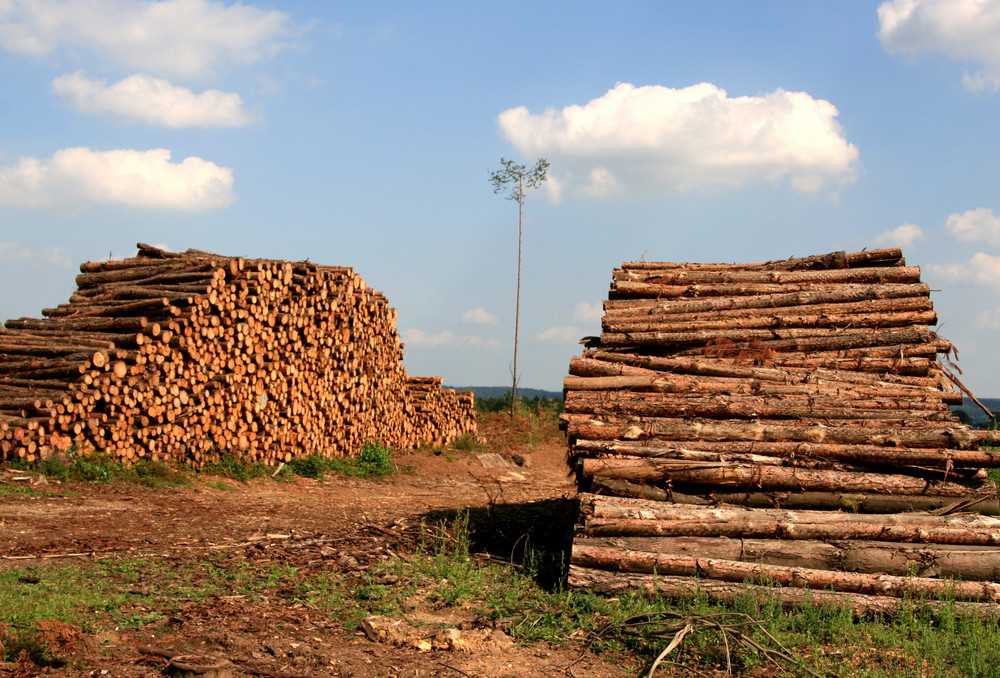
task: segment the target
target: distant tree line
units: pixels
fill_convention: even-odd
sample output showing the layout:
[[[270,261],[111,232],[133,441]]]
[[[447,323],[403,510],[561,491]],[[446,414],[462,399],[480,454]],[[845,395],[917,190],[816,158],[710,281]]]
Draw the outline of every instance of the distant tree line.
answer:
[[[517,402],[516,411],[526,414],[560,414],[563,410],[564,401],[562,397],[551,397],[537,396],[533,397],[517,396]],[[489,397],[477,397],[475,401],[475,411],[484,413],[510,411],[512,392],[509,390],[500,395]]]

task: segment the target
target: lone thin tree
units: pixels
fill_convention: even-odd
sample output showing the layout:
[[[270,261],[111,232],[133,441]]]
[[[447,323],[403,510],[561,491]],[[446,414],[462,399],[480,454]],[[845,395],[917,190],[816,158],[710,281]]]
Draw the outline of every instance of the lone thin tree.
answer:
[[[535,165],[529,169],[524,165],[501,157],[501,169],[489,172],[495,195],[508,190],[506,199],[518,201],[518,253],[513,368],[513,383],[511,393],[511,419],[514,419],[516,403],[520,289],[521,285],[521,267],[523,208],[526,189],[536,188],[547,179],[548,160],[540,157]]]

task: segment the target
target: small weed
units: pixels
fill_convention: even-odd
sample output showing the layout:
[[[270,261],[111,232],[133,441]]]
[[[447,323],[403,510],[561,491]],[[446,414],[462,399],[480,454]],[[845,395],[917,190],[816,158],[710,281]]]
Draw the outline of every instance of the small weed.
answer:
[[[17,461],[9,462],[12,468],[36,471],[53,480],[92,483],[130,482],[153,487],[179,486],[188,483],[189,479],[183,472],[172,466],[162,462],[143,459],[128,466],[115,457],[94,452],[83,452],[74,446],[63,452],[58,452],[32,463]]]
[[[291,474],[309,478],[320,479],[331,473],[367,478],[388,476],[396,471],[393,460],[392,450],[379,442],[369,442],[364,445],[356,458],[346,457],[325,458],[314,454],[294,459],[285,466]]]
[[[223,476],[244,484],[251,480],[269,476],[273,473],[272,469],[260,462],[251,462],[242,458],[236,453],[227,450],[215,453],[212,459],[204,464],[200,470],[207,474]]]
[[[294,459],[286,464],[285,468],[292,474],[308,478],[317,479],[321,479],[328,473],[334,470],[333,460],[327,459],[314,454]]]
[[[234,489],[233,486],[221,481],[213,481],[205,484],[205,486],[209,488],[214,489],[225,491],[230,491]]]
[[[487,449],[487,445],[483,442],[473,433],[469,432],[462,435],[455,440],[450,445],[451,449],[462,452],[477,453],[483,452]]]
[[[44,495],[31,486],[19,485],[4,485],[0,487],[0,497],[23,498],[42,496]]]

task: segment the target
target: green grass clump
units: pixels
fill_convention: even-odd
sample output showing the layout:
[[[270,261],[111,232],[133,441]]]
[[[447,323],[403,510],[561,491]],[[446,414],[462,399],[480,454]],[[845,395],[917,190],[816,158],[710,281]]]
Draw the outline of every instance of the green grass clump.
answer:
[[[245,484],[251,480],[270,476],[273,470],[261,462],[252,462],[242,458],[237,453],[228,450],[218,452],[207,462],[201,467],[200,472],[211,475],[217,475],[226,477],[238,482]]]
[[[54,480],[95,483],[130,482],[152,487],[163,487],[184,485],[191,481],[183,471],[163,462],[141,459],[130,465],[124,464],[117,458],[95,452],[83,452],[74,446],[63,452],[56,452],[45,458],[34,462],[26,462],[18,460],[8,462],[12,468],[34,471]]]
[[[289,473],[307,478],[320,479],[331,473],[364,478],[377,478],[393,474],[396,470],[393,460],[392,450],[379,442],[369,442],[364,444],[357,457],[340,457],[328,458],[313,454],[294,459],[287,463],[285,467]]]
[[[933,610],[918,601],[905,602],[899,612],[882,619],[857,620],[848,608],[806,603],[787,610],[770,591],[744,593],[730,604],[713,603],[704,594],[678,601],[626,592],[612,598],[540,584],[534,564],[545,559],[527,556],[521,564],[503,564],[477,556],[470,542],[469,514],[460,510],[450,522],[425,526],[416,540],[398,556],[342,572],[327,567],[301,569],[287,564],[255,561],[234,553],[215,553],[178,562],[139,558],[110,558],[65,565],[47,563],[0,572],[0,661],[26,659],[43,668],[71,660],[74,637],[113,628],[140,628],[158,624],[188,604],[211,604],[216,597],[236,595],[262,604],[303,603],[353,629],[368,615],[400,616],[416,608],[461,610],[462,617],[502,629],[520,643],[585,644],[592,653],[644,674],[673,637],[669,629],[690,624],[694,627],[667,659],[674,665],[698,674],[722,671],[731,660],[735,675],[777,675],[764,654],[725,639],[718,626],[731,626],[766,648],[783,647],[799,665],[784,664],[787,675],[860,676],[882,678],[1000,676],[1000,628],[995,620],[965,616],[955,604]],[[661,668],[653,675],[669,675]]]
[[[468,432],[455,439],[449,446],[450,449],[460,452],[475,453],[480,453],[485,451],[489,448],[486,444],[477,438],[476,434]]]

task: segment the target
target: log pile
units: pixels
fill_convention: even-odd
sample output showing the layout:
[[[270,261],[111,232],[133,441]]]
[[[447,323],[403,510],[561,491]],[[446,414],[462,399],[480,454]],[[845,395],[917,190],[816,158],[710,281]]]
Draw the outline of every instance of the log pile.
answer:
[[[474,427],[458,425],[469,417],[474,407],[474,396],[472,391],[457,392],[452,389],[443,389],[441,377],[409,377],[407,381],[407,392],[413,411],[412,415],[421,433],[420,442],[429,445],[442,445],[454,440],[462,434],[474,432]]]
[[[938,321],[918,268],[907,267],[899,249],[825,255],[752,265],[627,263],[615,271],[599,337],[588,338],[583,356],[573,358],[564,384],[566,428],[584,502],[572,561],[571,584],[611,590],[629,580],[637,588],[650,572],[682,578],[695,575],[725,582],[768,581],[866,596],[939,595],[941,581],[902,584],[890,578],[917,572],[995,581],[1000,570],[1000,519],[976,516],[991,537],[966,542],[947,535],[972,529],[948,523],[950,513],[998,514],[997,489],[984,470],[1000,466],[1000,452],[980,448],[1000,443],[994,432],[972,431],[953,417],[948,406],[962,402],[961,384],[937,357],[953,348],[929,328]],[[886,537],[891,530],[869,529],[850,534],[803,531],[790,537],[797,511],[820,525],[843,518],[846,510],[882,528],[910,512],[924,512],[929,523],[903,536]],[[778,528],[756,532],[746,525],[770,515]],[[960,593],[958,599],[973,602],[994,601],[991,587],[987,594]],[[718,523],[724,506],[730,532],[697,531]],[[633,573],[600,583],[605,569]],[[899,543],[920,543],[920,548],[899,549]],[[860,552],[875,554],[858,565]]]
[[[446,441],[475,429],[471,395],[440,388],[440,379],[409,377],[401,365],[403,347],[395,327],[396,311],[349,268],[295,262],[233,258],[195,250],[175,254],[140,244],[138,256],[126,260],[84,263],[69,303],[43,310],[44,319],[11,319],[0,332],[0,458],[38,459],[73,444],[102,451],[130,462],[139,458],[172,459],[198,466],[224,452],[241,454],[246,460],[276,463],[301,455],[341,456],[355,453],[365,442],[377,440],[394,447],[414,447],[426,441]]]

